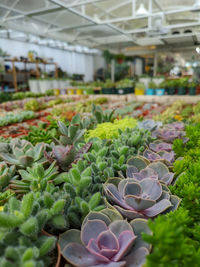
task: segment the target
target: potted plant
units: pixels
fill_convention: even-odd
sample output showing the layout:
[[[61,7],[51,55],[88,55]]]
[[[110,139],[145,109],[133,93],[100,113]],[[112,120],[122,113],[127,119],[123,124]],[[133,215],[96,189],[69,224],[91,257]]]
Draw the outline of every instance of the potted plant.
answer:
[[[150,81],[148,85],[148,88],[146,90],[146,95],[155,95],[155,90],[157,86],[156,85],[153,81]]]
[[[196,93],[197,89],[196,91],[197,87],[197,83],[195,81],[191,81],[193,82],[188,83],[189,95],[196,95],[197,91]]]
[[[152,80],[158,87],[165,79],[165,77],[160,75],[161,76],[154,76]]]
[[[185,95],[186,93],[186,91],[188,83],[188,78],[180,78],[178,81],[178,95]]]
[[[139,82],[142,82],[145,86],[145,88],[148,88],[148,85],[151,81],[151,77],[149,75],[145,74],[141,75],[139,78]]]
[[[127,78],[125,79],[124,79],[116,83],[116,88],[118,92],[118,94],[123,94],[134,93],[133,80]]]
[[[144,83],[138,82],[137,84],[136,82],[135,91],[135,95],[144,95],[145,91],[145,87]]]
[[[156,95],[159,96],[165,95],[165,91],[166,83],[164,80],[163,82],[161,82],[156,90]]]
[[[107,79],[102,88],[102,94],[114,94],[115,92],[115,84],[109,79]]]
[[[167,91],[169,95],[174,95],[176,93],[177,81],[178,80],[167,80],[166,83]]]
[[[122,54],[117,54],[115,57],[116,60],[118,64],[122,64],[125,58],[126,57]]]

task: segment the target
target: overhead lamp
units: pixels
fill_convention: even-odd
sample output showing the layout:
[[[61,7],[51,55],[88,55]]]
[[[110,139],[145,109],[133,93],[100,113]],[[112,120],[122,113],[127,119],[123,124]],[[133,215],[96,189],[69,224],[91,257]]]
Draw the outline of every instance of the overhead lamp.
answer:
[[[143,3],[141,3],[137,11],[136,10],[136,15],[142,16],[143,15],[147,15],[148,13],[148,12]]]

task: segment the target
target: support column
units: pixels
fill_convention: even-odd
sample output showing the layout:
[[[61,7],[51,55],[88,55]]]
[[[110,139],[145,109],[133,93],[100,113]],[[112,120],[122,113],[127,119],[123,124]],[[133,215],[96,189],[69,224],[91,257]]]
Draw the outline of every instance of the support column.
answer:
[[[154,56],[154,65],[153,74],[155,77],[157,73],[158,61],[158,56],[157,51]]]
[[[116,60],[112,59],[111,64],[111,78],[112,82],[115,82],[115,61]]]

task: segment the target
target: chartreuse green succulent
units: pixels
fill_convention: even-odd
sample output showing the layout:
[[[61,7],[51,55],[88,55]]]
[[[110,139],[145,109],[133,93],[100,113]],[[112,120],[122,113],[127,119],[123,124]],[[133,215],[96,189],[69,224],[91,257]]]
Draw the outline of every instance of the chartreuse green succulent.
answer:
[[[33,146],[30,142],[23,140],[16,140],[14,139],[10,144],[8,152],[1,152],[0,154],[0,158],[10,165],[14,165],[20,168],[24,168],[32,166],[36,162],[40,163],[44,163],[46,160],[43,155],[44,153],[45,145],[42,143],[40,143],[35,146]]]
[[[124,131],[128,128],[132,128],[136,127],[137,123],[137,122],[134,118],[128,118],[128,117],[121,120],[115,120],[113,123],[109,122],[102,123],[97,125],[97,126],[94,130],[90,130],[86,133],[85,137],[87,141],[88,139],[96,137],[102,139],[110,139],[119,137],[119,133],[120,134],[118,130]]]
[[[147,225],[147,221],[143,219],[139,219],[133,220],[129,223],[121,217],[118,213],[114,214],[112,210],[107,209],[99,213],[93,212],[88,214],[83,223],[81,229],[81,231],[72,229],[60,235],[59,240],[62,255],[71,265],[79,267],[88,267],[93,266],[102,267],[106,266],[119,267],[141,267],[145,262],[146,255],[149,255],[150,246],[141,239],[141,232],[150,234],[150,231]]]
[[[67,200],[63,193],[50,191],[43,194],[37,193],[38,194],[30,193],[25,195],[21,202],[14,197],[12,197],[4,207],[4,210],[0,214],[0,258],[1,266],[15,266],[19,267],[24,266],[48,266],[48,265],[52,266],[52,262],[48,255],[54,248],[56,243],[56,237],[49,237],[42,235],[42,230],[45,229],[62,229],[64,230],[68,228],[67,222],[63,214]]]

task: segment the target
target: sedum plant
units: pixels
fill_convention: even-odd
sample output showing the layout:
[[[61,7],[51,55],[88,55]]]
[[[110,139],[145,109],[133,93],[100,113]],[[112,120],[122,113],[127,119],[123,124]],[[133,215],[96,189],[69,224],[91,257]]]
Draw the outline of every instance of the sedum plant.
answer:
[[[9,146],[10,151],[0,153],[0,158],[10,165],[14,165],[20,168],[25,168],[31,166],[35,163],[43,163],[45,162],[45,158],[43,157],[45,146],[43,143],[40,143],[35,146],[33,146],[30,142],[23,140],[14,139],[14,141],[10,143],[10,148]]]
[[[109,122],[102,123],[97,125],[97,126],[94,130],[90,130],[86,133],[85,137],[88,141],[91,138],[110,139],[114,138],[118,138],[120,134],[119,130],[120,128],[121,132],[126,130],[128,128],[135,128],[137,124],[137,122],[135,119],[127,117],[121,120],[116,120],[115,119],[113,123]]]
[[[142,219],[135,219],[129,223],[121,218],[118,214],[113,215],[113,211],[108,209],[103,211],[100,213],[89,213],[82,224],[81,231],[72,229],[60,235],[59,240],[62,255],[71,265],[79,267],[90,267],[94,266],[101,267],[105,266],[120,267],[126,266],[127,267],[141,267],[145,263],[145,259],[149,252],[150,246],[141,239],[141,232],[151,234],[147,226],[147,221]],[[112,220],[114,216],[115,220]]]
[[[107,198],[122,215],[129,220],[137,218],[153,218],[166,211],[170,211],[175,209],[178,207],[180,200],[178,197],[172,195],[166,185],[162,184],[157,180],[152,178],[145,178],[141,180],[137,180],[133,178],[122,179],[120,178],[110,178],[104,186],[104,190]]]

